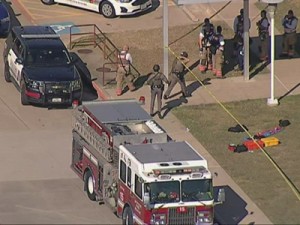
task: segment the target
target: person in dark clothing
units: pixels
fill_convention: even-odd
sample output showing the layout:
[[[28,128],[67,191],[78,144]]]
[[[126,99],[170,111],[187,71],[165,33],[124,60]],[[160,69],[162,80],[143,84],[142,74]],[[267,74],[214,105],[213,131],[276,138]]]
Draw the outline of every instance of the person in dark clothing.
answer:
[[[161,120],[163,117],[161,113],[162,103],[162,96],[164,89],[164,83],[169,84],[169,82],[165,75],[164,74],[160,72],[160,66],[156,64],[153,67],[153,71],[146,82],[147,85],[150,85],[151,89],[151,95],[150,110],[150,114],[153,118],[154,114],[155,116],[154,111],[155,99],[157,99],[157,105],[158,115]]]
[[[190,95],[189,96],[186,89],[186,85],[184,76],[185,68],[185,64],[189,62],[188,53],[184,51],[184,52],[181,53],[179,59],[177,58],[175,58],[173,63],[172,66],[170,77],[170,85],[169,85],[167,90],[164,95],[164,99],[168,99],[170,95],[171,92],[177,83],[179,83],[180,84],[183,97],[189,97]]]

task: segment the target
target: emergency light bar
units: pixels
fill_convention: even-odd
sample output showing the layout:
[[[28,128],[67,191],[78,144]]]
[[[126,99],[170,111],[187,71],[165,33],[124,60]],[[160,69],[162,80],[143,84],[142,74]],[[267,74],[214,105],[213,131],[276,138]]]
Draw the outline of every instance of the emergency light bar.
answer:
[[[155,176],[159,176],[163,174],[193,174],[191,173],[196,174],[200,174],[200,172],[206,171],[206,168],[204,167],[195,167],[197,168],[193,167],[195,168],[176,169],[162,169],[164,170],[160,169],[155,169],[154,168],[153,173]]]
[[[26,39],[30,39],[43,38],[59,38],[61,37],[57,34],[22,34],[21,37]]]

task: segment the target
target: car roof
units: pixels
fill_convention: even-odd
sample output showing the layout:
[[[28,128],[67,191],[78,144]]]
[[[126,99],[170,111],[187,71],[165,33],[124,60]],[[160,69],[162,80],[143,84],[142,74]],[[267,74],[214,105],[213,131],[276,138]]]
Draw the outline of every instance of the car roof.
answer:
[[[19,36],[20,35],[39,35],[56,34],[54,30],[49,26],[15,26],[12,28],[15,34]]]
[[[6,7],[2,2],[1,0],[0,1],[0,19],[2,19],[8,17],[9,15],[8,11]]]

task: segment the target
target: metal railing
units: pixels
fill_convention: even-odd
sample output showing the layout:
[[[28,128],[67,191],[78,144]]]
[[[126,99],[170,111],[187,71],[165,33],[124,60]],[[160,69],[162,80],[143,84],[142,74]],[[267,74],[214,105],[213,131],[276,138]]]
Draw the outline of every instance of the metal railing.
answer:
[[[118,64],[118,55],[120,51],[112,41],[99,29],[97,25],[93,24],[84,24],[80,25],[73,25],[70,27],[70,31],[69,48],[70,50],[76,47],[84,47],[89,46],[98,47],[103,53],[103,57],[105,61],[102,65],[103,70],[102,77],[103,84],[104,86],[105,74],[107,71],[104,70],[106,65],[110,64],[115,66],[115,70],[108,72],[116,72]],[[140,75],[139,71],[131,64],[131,73],[136,80]]]

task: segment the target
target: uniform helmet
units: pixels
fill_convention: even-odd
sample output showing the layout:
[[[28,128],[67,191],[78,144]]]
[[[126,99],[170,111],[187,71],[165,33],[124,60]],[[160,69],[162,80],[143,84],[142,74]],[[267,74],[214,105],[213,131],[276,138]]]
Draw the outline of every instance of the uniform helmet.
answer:
[[[188,58],[188,53],[185,51],[184,51],[179,55],[182,56],[186,58]]]
[[[205,24],[211,23],[210,22],[209,18],[205,18],[204,21]]]
[[[153,71],[156,72],[158,72],[160,70],[160,66],[157,64],[156,63],[153,67]]]

